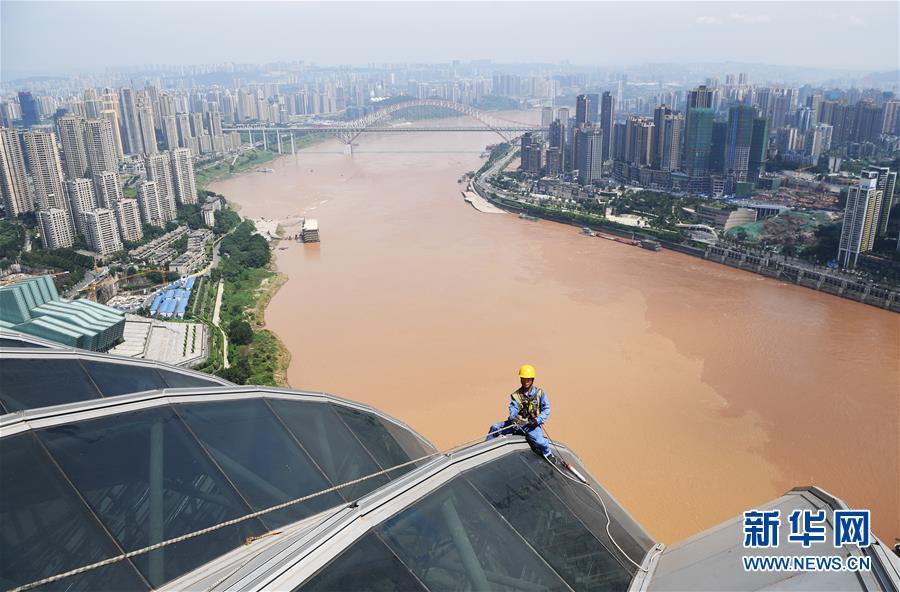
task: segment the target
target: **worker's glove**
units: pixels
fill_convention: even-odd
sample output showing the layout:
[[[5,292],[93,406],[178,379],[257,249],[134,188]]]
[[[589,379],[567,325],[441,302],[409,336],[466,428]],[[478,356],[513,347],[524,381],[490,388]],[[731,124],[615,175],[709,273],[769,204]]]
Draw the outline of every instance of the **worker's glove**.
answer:
[[[532,429],[534,429],[538,427],[538,421],[536,418],[532,418],[528,423],[528,426]]]

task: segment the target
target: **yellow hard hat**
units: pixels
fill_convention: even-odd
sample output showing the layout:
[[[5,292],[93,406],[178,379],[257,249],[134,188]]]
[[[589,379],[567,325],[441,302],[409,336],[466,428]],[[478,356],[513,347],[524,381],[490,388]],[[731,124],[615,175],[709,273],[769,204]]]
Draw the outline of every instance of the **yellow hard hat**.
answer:
[[[532,365],[524,364],[519,369],[519,378],[528,378],[535,379],[535,370]]]

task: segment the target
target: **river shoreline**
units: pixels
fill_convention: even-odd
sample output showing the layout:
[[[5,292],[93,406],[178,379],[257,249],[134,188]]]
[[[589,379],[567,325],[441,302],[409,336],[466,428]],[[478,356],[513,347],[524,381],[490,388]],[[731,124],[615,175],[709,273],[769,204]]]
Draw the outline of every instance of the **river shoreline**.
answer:
[[[275,251],[282,238],[269,242],[273,257],[267,268],[271,276],[262,280],[257,290],[255,305],[244,312],[249,316],[254,332],[264,333],[265,337],[273,341],[275,348],[275,361],[274,379],[277,387],[289,387],[287,375],[291,359],[291,352],[279,337],[276,332],[268,329],[265,322],[265,311],[274,296],[289,280],[288,274],[278,271],[275,261]],[[198,188],[206,190],[209,185],[258,172],[254,167],[260,164],[275,162],[288,154],[273,154],[268,151],[262,151],[267,157],[258,162],[254,161],[241,169],[204,179],[202,184],[198,183]],[[224,194],[223,199],[229,208],[236,212],[242,220],[250,220],[250,217],[240,216],[241,205]],[[314,141],[307,143],[304,147],[317,143]],[[210,168],[220,167],[221,162]]]
[[[638,229],[627,231],[621,228],[588,219],[588,215],[584,215],[582,220],[574,220],[562,213],[557,214],[547,211],[543,207],[500,198],[488,191],[483,191],[478,183],[473,182],[470,187],[484,200],[495,207],[510,213],[520,212],[553,222],[598,230],[621,237],[655,241],[665,248],[684,254],[721,264],[765,277],[797,285],[896,313],[900,313],[900,290],[893,290],[880,286],[873,286],[862,281],[852,281],[799,265],[780,261],[775,258],[763,257],[727,247],[713,246],[702,248],[674,242],[648,234]]]

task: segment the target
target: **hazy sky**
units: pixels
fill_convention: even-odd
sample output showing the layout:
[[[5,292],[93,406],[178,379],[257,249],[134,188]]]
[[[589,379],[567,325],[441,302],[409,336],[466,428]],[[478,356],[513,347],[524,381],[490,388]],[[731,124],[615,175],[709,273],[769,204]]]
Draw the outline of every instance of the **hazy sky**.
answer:
[[[300,59],[324,65],[490,59],[496,62],[556,62],[569,59],[574,64],[620,65],[667,62],[716,62],[729,61],[855,69],[864,71],[898,69],[899,2],[498,2],[240,2],[218,1],[182,2],[57,2],[0,0],[0,48],[3,79],[36,74],[63,74],[115,66],[149,64],[196,64],[228,61],[257,62]]]

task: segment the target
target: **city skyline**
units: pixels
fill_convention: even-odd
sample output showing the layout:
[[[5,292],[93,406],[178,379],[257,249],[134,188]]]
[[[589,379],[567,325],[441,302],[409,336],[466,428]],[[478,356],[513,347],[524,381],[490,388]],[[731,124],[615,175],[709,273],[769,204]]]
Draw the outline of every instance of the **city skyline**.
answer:
[[[688,2],[500,3],[262,2],[2,2],[2,78],[4,82],[23,77],[68,75],[150,64],[259,63],[300,60],[321,65],[361,65],[377,63],[415,63],[487,60],[497,63],[568,63],[579,66],[626,67],[641,64],[696,64],[734,62],[858,72],[890,72],[900,67],[895,24],[900,16],[896,2]],[[574,14],[589,35],[571,35]],[[522,43],[523,39],[537,33],[543,42],[539,44]],[[32,43],[37,32],[47,43]]]

